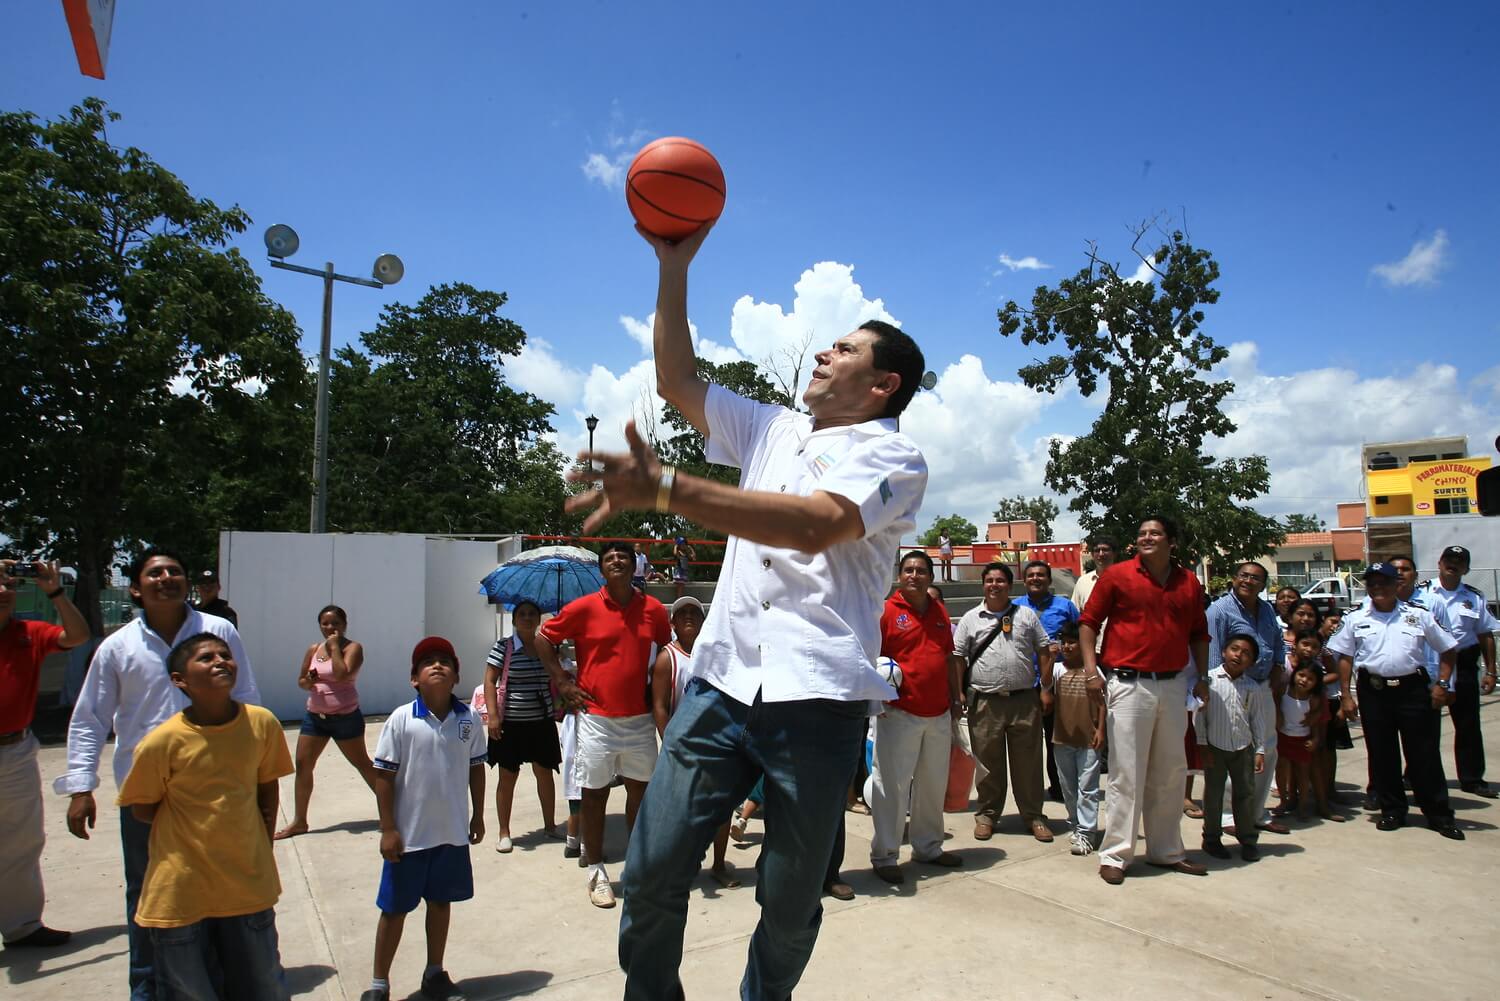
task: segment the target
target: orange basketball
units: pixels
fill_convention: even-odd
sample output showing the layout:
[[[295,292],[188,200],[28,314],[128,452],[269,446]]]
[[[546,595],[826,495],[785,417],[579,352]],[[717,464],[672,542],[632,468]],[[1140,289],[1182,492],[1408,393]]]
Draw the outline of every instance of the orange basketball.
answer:
[[[626,189],[628,207],[637,221],[650,233],[671,240],[681,239],[708,222],[718,218],[724,208],[726,187],[723,171],[715,157],[701,144],[682,137],[665,137],[649,143],[635,157],[628,171]]]

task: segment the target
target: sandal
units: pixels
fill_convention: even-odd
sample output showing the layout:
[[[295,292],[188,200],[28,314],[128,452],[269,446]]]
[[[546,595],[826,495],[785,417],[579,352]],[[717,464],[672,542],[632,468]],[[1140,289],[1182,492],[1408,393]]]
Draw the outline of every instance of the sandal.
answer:
[[[1187,817],[1193,819],[1202,819],[1204,815],[1203,810],[1191,801],[1184,801],[1183,814]]]

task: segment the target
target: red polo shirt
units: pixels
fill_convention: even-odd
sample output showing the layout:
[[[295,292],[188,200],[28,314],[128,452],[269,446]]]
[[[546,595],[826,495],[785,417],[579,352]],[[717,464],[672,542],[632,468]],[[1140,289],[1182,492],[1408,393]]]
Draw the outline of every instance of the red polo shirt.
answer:
[[[1174,563],[1164,585],[1159,585],[1138,557],[1113,565],[1100,575],[1079,621],[1097,630],[1108,620],[1100,663],[1109,668],[1127,668],[1147,672],[1178,671],[1190,664],[1190,642],[1208,640],[1203,588],[1195,575]]]
[[[650,713],[647,691],[652,643],[662,648],[672,639],[668,611],[656,598],[636,593],[625,606],[618,605],[603,588],[596,592],[576,599],[541,627],[541,632],[554,646],[568,639],[574,640],[579,670],[578,685],[595,699],[588,706],[588,713],[606,717],[628,717]]]
[[[901,696],[892,705],[915,716],[934,717],[950,711],[950,692],[948,678],[948,662],[954,648],[951,620],[942,603],[930,599],[925,613],[919,615],[899,591],[886,600],[881,620],[881,655],[889,657],[900,666],[902,675]]]
[[[43,660],[50,654],[62,649],[58,642],[64,633],[63,627],[54,624],[13,618],[0,631],[0,734],[23,730],[31,725],[38,693],[40,671]]]

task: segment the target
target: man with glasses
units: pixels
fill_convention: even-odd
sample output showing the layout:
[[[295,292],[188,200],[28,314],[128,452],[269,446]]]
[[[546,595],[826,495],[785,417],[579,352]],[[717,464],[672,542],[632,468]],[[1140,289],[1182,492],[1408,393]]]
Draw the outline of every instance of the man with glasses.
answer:
[[[1344,625],[1329,641],[1327,650],[1338,657],[1340,679],[1344,694],[1342,712],[1346,719],[1362,718],[1374,790],[1381,814],[1376,829],[1387,832],[1404,827],[1408,806],[1402,783],[1401,757],[1404,752],[1414,795],[1431,828],[1447,838],[1464,840],[1449,801],[1439,745],[1440,710],[1451,703],[1457,641],[1440,626],[1430,611],[1398,598],[1399,571],[1389,562],[1371,563],[1364,576],[1369,601],[1346,616]],[[1427,649],[1437,651],[1436,678],[1428,672]]]
[[[1251,561],[1237,565],[1230,592],[1213,601],[1206,613],[1209,635],[1209,652],[1208,665],[1210,669],[1222,663],[1222,650],[1232,636],[1249,635],[1256,637],[1259,650],[1257,660],[1245,672],[1245,676],[1268,690],[1273,670],[1285,662],[1286,653],[1283,627],[1275,609],[1259,597],[1268,581],[1268,572],[1261,564]],[[1265,769],[1255,776],[1255,811],[1260,829],[1283,835],[1290,833],[1289,828],[1273,819],[1266,809],[1278,759],[1273,741],[1266,749]],[[1225,824],[1232,822],[1226,815]]]

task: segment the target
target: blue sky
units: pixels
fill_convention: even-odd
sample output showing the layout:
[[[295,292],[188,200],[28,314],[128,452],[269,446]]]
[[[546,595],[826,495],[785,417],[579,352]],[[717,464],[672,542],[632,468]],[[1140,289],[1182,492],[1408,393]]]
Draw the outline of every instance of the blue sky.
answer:
[[[0,37],[0,106],[53,117],[93,93],[123,115],[111,138],[146,149],[202,196],[244,207],[255,221],[241,246],[260,267],[267,292],[294,310],[315,352],[320,285],[264,266],[259,232],[276,221],[294,225],[303,240],[297,263],[363,274],[378,253],[400,253],[408,277],[389,292],[340,286],[335,301],[335,342],[354,339],[392,299],[415,300],[429,284],[457,279],[510,293],[509,313],[536,341],[511,378],[555,402],[563,447],[581,443],[583,414],[598,412],[604,445],[639,403],[649,368],[638,336],[654,305],[654,260],[632,230],[616,174],[636,148],[657,135],[690,135],[716,151],[728,178],[727,211],[695,266],[690,312],[708,353],[757,358],[810,329],[821,345],[867,315],[893,316],[919,339],[941,381],[902,425],[927,449],[934,473],[923,520],[955,510],[981,522],[1001,495],[1040,492],[1046,436],[1086,431],[1094,405],[1073,395],[1039,398],[1014,380],[1029,351],[996,333],[995,308],[1078,269],[1088,240],[1128,266],[1129,225],[1160,212],[1179,214],[1224,270],[1207,331],[1229,346],[1239,433],[1219,450],[1268,454],[1274,477],[1267,512],[1310,509],[1331,517],[1335,500],[1357,498],[1360,441],[1465,432],[1480,455],[1500,429],[1500,325],[1494,310],[1500,204],[1491,187],[1500,150],[1492,98],[1500,91],[1500,13],[1491,5],[1325,4],[1216,10],[1214,5],[859,4],[674,5],[661,3],[194,4],[120,3],[105,82],[79,75],[59,4],[9,5]]]

